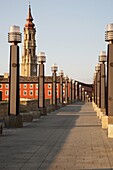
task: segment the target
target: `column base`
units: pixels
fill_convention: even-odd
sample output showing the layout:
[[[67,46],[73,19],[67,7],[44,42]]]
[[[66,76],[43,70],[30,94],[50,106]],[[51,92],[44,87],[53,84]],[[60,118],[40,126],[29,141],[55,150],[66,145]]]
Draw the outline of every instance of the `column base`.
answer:
[[[93,102],[92,103],[93,107],[95,112],[97,112],[98,108],[96,104]]]
[[[107,115],[103,115],[102,118],[102,129],[108,129],[108,116]]]
[[[61,107],[64,107],[66,105],[63,103],[62,102]]]
[[[108,114],[108,124],[113,124],[113,116],[109,116]]]
[[[72,104],[72,100],[70,100],[69,99],[68,104]]]
[[[53,104],[52,107],[53,111],[60,109],[58,108],[60,107],[56,104]]]
[[[101,109],[99,108],[97,108],[97,117],[100,117]]]
[[[108,138],[113,138],[113,124],[108,124]]]
[[[29,112],[33,115],[33,119],[39,119],[41,115],[40,110],[36,110],[38,111],[33,111]]]
[[[103,113],[100,109],[99,118],[101,121],[102,119]]]
[[[47,116],[47,112],[46,108],[38,108],[38,111],[40,111],[40,115],[43,116]]]
[[[61,104],[57,105],[48,105],[47,108],[47,113],[54,112],[54,111],[59,109],[64,106],[66,105],[64,104]]]
[[[106,114],[106,109],[101,109],[101,111],[105,116]]]
[[[20,113],[20,114],[22,117],[22,122],[32,122],[33,118],[33,115],[30,113]]]
[[[22,116],[20,115],[8,115],[10,116],[6,116],[4,121],[6,129],[7,128],[19,128],[23,127]]]

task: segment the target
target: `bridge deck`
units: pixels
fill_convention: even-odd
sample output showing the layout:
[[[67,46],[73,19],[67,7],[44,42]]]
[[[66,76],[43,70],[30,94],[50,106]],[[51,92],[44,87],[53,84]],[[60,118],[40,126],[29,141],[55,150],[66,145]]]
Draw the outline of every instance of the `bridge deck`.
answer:
[[[85,104],[81,102],[76,103],[62,108],[60,110],[50,114],[46,117],[42,117],[38,120],[33,120],[35,121],[29,123],[25,123],[23,129],[4,129],[3,135],[0,138],[0,170],[74,170],[85,169],[89,170],[94,169],[106,169],[110,170],[113,166],[113,139],[108,139],[105,131],[101,127],[100,122],[96,116],[96,114],[93,110],[91,103],[87,103]]]

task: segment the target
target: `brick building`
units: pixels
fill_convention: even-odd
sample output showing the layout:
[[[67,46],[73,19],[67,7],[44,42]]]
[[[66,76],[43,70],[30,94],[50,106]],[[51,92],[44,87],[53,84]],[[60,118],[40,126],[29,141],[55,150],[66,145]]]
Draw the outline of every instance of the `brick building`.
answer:
[[[38,77],[36,76],[32,77],[34,76],[28,77],[22,77],[21,75],[20,80],[20,98],[29,99],[37,99],[38,97]],[[9,78],[5,76],[0,76],[0,90],[2,93],[2,100],[8,100],[9,92]],[[51,99],[52,97],[52,76],[46,76],[45,79],[45,98],[47,99]],[[92,96],[92,86],[91,84],[87,84],[80,82],[77,83],[82,85],[82,86],[88,94],[91,99]],[[57,78],[57,84],[56,88],[57,92],[57,98],[59,98],[60,90],[60,84],[59,75]],[[63,92],[65,98],[65,79],[63,82]],[[68,96],[69,94],[69,84],[68,82]]]

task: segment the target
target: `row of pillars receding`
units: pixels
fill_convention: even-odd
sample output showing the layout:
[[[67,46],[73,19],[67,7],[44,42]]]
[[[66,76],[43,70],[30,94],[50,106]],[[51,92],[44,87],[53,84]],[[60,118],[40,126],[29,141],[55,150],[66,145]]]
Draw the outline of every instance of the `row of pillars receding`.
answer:
[[[21,43],[21,37],[20,28],[17,26],[12,26],[8,35],[8,42],[11,43],[10,50],[10,66],[9,85],[9,100],[8,115],[5,119],[5,126],[8,127],[22,127],[22,118],[20,115],[19,107],[20,103],[19,90],[19,77],[20,79],[19,70],[19,48],[18,43]],[[60,80],[60,89],[59,100],[58,102],[57,96],[57,92],[56,88],[57,82],[57,72],[58,68],[56,64],[55,64],[51,66],[52,76],[52,103],[51,103],[54,108],[57,109],[59,104],[62,106],[76,101],[76,100],[87,101],[89,100],[89,96],[80,83],[71,79],[69,79],[66,75],[64,78],[64,74],[62,70],[60,72],[60,76],[59,74]],[[38,81],[37,83],[39,84],[38,89],[38,102],[37,106],[38,110],[42,115],[46,115],[47,114],[46,110],[45,101],[45,91],[44,87],[45,77],[44,68],[44,64],[46,61],[46,57],[44,52],[40,52],[38,55],[39,70]],[[64,90],[63,88],[63,84],[65,84],[65,95],[63,94]]]
[[[107,29],[105,33],[105,41],[109,42],[109,43],[107,47],[107,57],[106,55],[106,51],[102,51],[99,56],[99,63],[95,66],[94,81],[94,85],[93,92],[94,90],[93,100],[93,104],[94,108],[97,113],[97,115],[101,120],[103,129],[108,129],[108,137],[109,137],[113,138],[113,24],[108,24],[107,27]],[[106,64],[107,61],[107,66]]]

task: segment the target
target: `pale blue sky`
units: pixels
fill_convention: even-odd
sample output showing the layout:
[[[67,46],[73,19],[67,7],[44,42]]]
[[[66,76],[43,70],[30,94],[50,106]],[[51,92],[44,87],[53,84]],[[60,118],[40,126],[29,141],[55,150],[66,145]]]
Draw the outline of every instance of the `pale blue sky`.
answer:
[[[100,51],[106,50],[107,45],[105,42],[105,33],[106,25],[113,22],[113,0],[31,0],[31,5],[32,13],[36,27],[37,32],[36,36],[37,46],[37,54],[41,51],[45,51],[47,58],[46,69],[46,75],[51,75],[51,66],[53,63],[57,63],[59,70],[63,69],[65,74],[74,79],[77,80],[89,83],[92,83],[95,64],[97,63]],[[0,2],[0,57],[0,74],[4,74],[4,72],[8,72],[9,58],[9,45],[7,40],[7,36],[9,29],[10,25],[19,25],[23,34],[23,29],[26,19],[28,12],[28,8],[29,0],[5,0]],[[20,46],[20,59],[21,61],[22,44]]]

